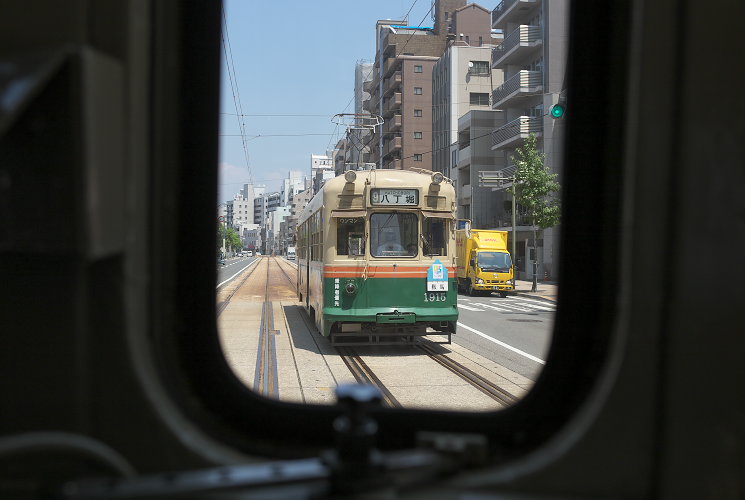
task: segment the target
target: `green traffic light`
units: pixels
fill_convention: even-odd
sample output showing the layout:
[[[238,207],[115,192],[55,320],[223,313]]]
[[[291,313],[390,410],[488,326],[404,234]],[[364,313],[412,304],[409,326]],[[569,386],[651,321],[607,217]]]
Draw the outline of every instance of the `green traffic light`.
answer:
[[[556,104],[552,106],[551,111],[550,111],[553,118],[561,118],[564,114],[565,113],[565,109],[563,105],[559,104]]]

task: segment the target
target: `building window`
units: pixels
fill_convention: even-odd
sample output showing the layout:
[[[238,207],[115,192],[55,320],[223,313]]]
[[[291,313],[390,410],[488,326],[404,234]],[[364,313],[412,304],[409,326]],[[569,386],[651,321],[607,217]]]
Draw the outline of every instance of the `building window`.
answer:
[[[422,87],[414,87],[414,94],[417,95],[421,95],[423,94],[423,90]]]
[[[413,134],[414,139],[422,139],[423,134],[424,133],[415,131]]]
[[[414,109],[414,117],[422,117],[422,110],[420,109]]]
[[[414,161],[422,161],[422,154],[414,154]]]
[[[414,68],[414,72],[417,73],[422,73],[423,71],[423,66],[421,65],[415,65]]]
[[[489,75],[489,61],[470,61],[469,66],[469,74],[477,74],[479,75],[484,74]]]
[[[488,93],[470,93],[470,104],[474,105],[489,106],[489,97]]]

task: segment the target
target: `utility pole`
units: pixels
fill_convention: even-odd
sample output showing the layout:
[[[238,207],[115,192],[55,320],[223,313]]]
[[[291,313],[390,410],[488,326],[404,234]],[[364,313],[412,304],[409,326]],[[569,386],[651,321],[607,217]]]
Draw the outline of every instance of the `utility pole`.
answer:
[[[516,181],[515,175],[511,176],[503,176],[501,171],[481,171],[479,174],[479,187],[485,187],[496,188],[502,190],[515,185]],[[512,195],[512,251],[511,258],[512,256],[513,277],[512,279],[513,289],[516,289],[515,278],[516,272],[515,268],[516,248],[516,197],[514,193]],[[510,185],[505,185],[505,181],[511,183]],[[535,284],[534,289],[535,292]]]

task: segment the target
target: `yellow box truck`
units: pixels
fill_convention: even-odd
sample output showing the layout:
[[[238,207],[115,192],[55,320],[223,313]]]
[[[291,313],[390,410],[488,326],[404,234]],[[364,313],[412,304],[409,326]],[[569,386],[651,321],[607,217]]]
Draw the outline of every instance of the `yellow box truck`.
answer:
[[[456,264],[459,290],[466,290],[470,296],[483,293],[499,292],[502,297],[506,296],[508,291],[514,291],[513,278],[513,265],[511,257],[507,249],[508,237],[507,231],[472,229],[458,229],[456,233]]]

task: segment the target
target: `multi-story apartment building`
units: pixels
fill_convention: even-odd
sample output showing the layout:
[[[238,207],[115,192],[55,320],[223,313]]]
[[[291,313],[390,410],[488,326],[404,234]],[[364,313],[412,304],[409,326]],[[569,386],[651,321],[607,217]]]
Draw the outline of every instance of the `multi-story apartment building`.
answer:
[[[291,201],[295,194],[305,189],[306,177],[302,171],[294,170],[288,172],[288,176],[283,182],[280,193],[280,205],[285,206],[290,205]]]
[[[365,107],[365,103],[370,100],[370,93],[369,91],[373,73],[373,62],[358,61],[355,68],[354,106],[355,114],[362,117],[356,120],[355,125],[361,126],[370,124],[364,117],[370,116],[370,111]],[[370,154],[370,149],[369,140],[371,131],[363,128],[351,128],[348,134],[345,155],[345,163],[353,166],[356,168],[369,162]],[[347,169],[346,164],[342,169],[336,164],[336,174],[338,175]]]
[[[509,177],[515,170],[512,158],[517,147],[521,146],[530,133],[536,134],[539,148],[546,156],[546,164],[555,172],[561,175],[564,134],[562,120],[554,120],[549,113],[551,106],[557,103],[564,91],[567,39],[568,0],[502,0],[492,12],[492,28],[503,32],[504,40],[492,50],[492,67],[504,71],[504,83],[493,90],[492,107],[505,112],[505,124],[492,131],[492,151],[503,153],[506,163],[502,173]],[[557,274],[558,256],[558,227],[539,232],[536,254],[533,248],[532,231],[518,232],[517,266],[521,277],[531,279],[533,274],[533,263],[537,258],[539,263],[538,276]]]
[[[480,224],[488,214],[481,215],[481,207],[494,206],[480,197],[494,197],[489,189],[478,189],[478,184],[472,184],[470,173],[483,169],[494,170],[502,165],[502,157],[480,149],[481,141],[475,138],[478,148],[465,149],[466,153],[480,151],[481,157],[475,160],[479,167],[472,169],[463,163],[471,164],[470,158],[461,158],[458,137],[459,119],[471,110],[491,111],[490,96],[494,86],[502,84],[502,71],[493,69],[490,63],[491,49],[502,40],[501,34],[493,34],[491,28],[491,15],[489,10],[477,4],[469,4],[455,10],[449,19],[448,30],[450,34],[446,51],[436,64],[432,74],[433,97],[432,116],[433,131],[432,144],[433,169],[451,178],[455,184],[459,202],[458,217],[471,219],[475,227],[486,227]],[[484,113],[474,117],[474,130],[482,125],[485,119],[491,125],[499,123],[502,114]],[[458,178],[462,172],[466,176]],[[495,213],[488,216],[493,219]]]
[[[448,26],[455,10],[466,5],[466,0],[435,0],[435,23],[434,27],[408,26],[407,21],[379,20],[376,25],[376,55],[371,83],[365,88],[372,94],[366,109],[372,113],[384,117],[384,124],[370,135],[371,161],[377,164],[379,168],[419,168],[432,169],[431,147],[432,143],[432,69],[446,48],[448,37]]]
[[[311,155],[311,190],[314,195],[317,192],[326,180],[335,176],[333,158],[328,155]]]
[[[253,200],[247,200],[241,192],[235,195],[233,200],[228,201],[226,204],[227,211],[226,212],[228,223],[230,227],[238,227],[238,224],[253,223]]]
[[[503,123],[502,113],[491,109],[472,109],[458,120],[457,138],[455,160],[452,171],[458,173],[453,176],[456,187],[458,208],[457,217],[471,220],[473,228],[487,229],[502,226],[504,220],[510,219],[507,210],[512,204],[504,205],[505,192],[493,192],[490,188],[479,186],[479,173],[483,171],[496,171],[502,168],[504,160],[502,156],[491,151],[491,131]]]

